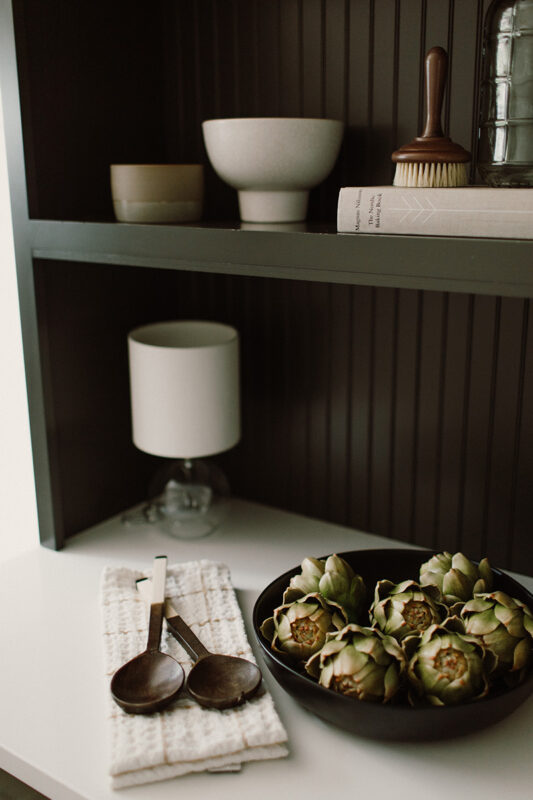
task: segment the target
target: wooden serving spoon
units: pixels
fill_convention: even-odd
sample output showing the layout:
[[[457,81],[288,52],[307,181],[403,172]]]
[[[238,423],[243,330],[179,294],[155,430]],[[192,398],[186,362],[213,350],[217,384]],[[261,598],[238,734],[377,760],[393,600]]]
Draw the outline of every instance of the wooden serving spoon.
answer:
[[[145,714],[158,711],[167,706],[177,696],[184,682],[184,673],[182,667],[174,658],[159,651],[164,611],[165,584],[167,560],[166,556],[157,556],[154,560],[148,639],[146,650],[123,665],[114,675],[111,682],[111,693],[116,703],[128,713]]]
[[[255,694],[261,685],[262,677],[260,669],[249,660],[239,657],[211,653],[205,647],[173,607],[167,599],[165,605],[165,614],[168,628],[196,663],[189,673],[186,684],[188,692],[200,705],[210,708],[224,709],[240,705]],[[142,579],[137,582],[137,587],[143,596],[149,590],[147,579]]]

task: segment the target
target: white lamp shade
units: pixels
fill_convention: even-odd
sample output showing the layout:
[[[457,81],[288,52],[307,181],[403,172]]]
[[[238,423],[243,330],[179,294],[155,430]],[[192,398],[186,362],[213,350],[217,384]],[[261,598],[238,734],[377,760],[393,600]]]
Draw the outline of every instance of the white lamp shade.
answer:
[[[224,451],[234,446],[240,439],[239,334],[233,327],[217,323],[198,321],[171,321],[146,325],[130,332],[128,338],[133,441],[138,448],[153,455],[175,458],[199,458]]]

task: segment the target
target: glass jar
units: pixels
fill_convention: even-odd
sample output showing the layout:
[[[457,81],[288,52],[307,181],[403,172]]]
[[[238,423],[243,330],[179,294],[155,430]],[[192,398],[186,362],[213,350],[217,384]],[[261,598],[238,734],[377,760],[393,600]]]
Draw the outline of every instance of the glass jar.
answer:
[[[484,28],[478,158],[477,167],[482,180],[491,186],[533,186],[533,0],[493,0],[487,11]]]

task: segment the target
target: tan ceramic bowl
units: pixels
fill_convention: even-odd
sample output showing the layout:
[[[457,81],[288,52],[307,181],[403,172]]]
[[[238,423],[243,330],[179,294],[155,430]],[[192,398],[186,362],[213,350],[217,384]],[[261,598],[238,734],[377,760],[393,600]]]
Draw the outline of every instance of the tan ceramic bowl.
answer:
[[[121,222],[148,223],[169,223],[195,221],[201,218],[203,210],[204,186],[203,164],[112,164],[110,168],[111,189],[116,219]]]

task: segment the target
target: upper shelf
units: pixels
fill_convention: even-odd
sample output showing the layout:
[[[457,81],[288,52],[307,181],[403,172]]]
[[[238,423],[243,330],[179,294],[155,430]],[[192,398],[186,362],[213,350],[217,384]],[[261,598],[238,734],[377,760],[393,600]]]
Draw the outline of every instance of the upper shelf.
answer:
[[[519,240],[340,234],[331,226],[304,226],[300,229],[279,230],[269,226],[244,226],[228,223],[219,225],[167,226],[90,222],[68,222],[30,220],[30,233],[34,258],[185,270],[338,283],[533,298],[533,241]]]

